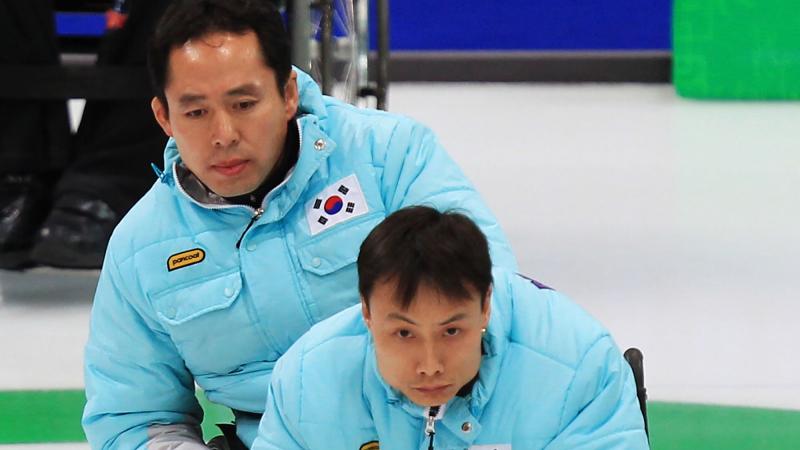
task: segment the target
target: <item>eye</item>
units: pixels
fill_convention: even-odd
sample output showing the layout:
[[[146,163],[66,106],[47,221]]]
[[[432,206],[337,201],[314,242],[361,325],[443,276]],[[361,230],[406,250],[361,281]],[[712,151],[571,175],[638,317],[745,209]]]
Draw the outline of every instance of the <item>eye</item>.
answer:
[[[447,328],[445,331],[445,335],[448,336],[455,336],[459,334],[461,330],[459,328],[451,327],[452,328]]]
[[[406,329],[401,329],[395,332],[395,334],[399,337],[405,339],[412,337],[412,335],[410,331]]]
[[[201,109],[196,109],[198,110],[192,110],[185,113],[185,116],[191,118],[197,118],[201,117],[205,114],[205,110]]]
[[[241,110],[246,110],[252,108],[257,103],[254,101],[243,101],[236,103],[235,108]]]

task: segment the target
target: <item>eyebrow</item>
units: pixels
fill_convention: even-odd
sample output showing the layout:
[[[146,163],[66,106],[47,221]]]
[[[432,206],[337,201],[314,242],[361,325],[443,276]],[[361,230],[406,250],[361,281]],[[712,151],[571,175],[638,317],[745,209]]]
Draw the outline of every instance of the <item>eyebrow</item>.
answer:
[[[190,94],[183,94],[179,99],[179,105],[185,106],[191,104],[200,102],[206,99],[206,96],[202,95]]]
[[[391,319],[398,320],[414,325],[418,325],[417,323],[410,319],[398,313],[391,312],[387,315],[387,319]],[[459,313],[443,321],[438,324],[440,326],[446,325],[463,319],[467,317],[467,313]]]
[[[258,89],[255,85],[248,83],[234,88],[225,93],[225,97],[233,97],[247,95],[255,95],[258,93]],[[184,94],[179,99],[179,103],[184,106],[200,102],[206,99],[206,95],[192,94]]]
[[[242,85],[227,91],[225,95],[229,97],[235,96],[248,95],[254,95],[258,93],[259,89],[255,85],[251,83],[246,84]]]

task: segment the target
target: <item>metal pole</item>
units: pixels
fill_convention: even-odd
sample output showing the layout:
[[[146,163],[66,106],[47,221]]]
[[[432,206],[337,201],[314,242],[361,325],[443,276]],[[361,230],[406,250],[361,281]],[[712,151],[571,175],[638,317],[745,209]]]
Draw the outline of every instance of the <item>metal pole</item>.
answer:
[[[369,75],[368,71],[369,63],[369,27],[368,0],[354,0],[354,28],[353,33],[355,34],[353,54],[355,70],[356,83],[355,81],[352,95],[354,100],[364,95],[364,89],[369,87]]]
[[[387,110],[388,105],[387,99],[389,76],[388,69],[390,45],[389,38],[389,7],[388,0],[378,0],[377,5],[378,23],[378,58],[379,64],[377,76],[377,109]]]
[[[333,86],[332,67],[332,63],[334,58],[332,50],[332,32],[333,10],[333,4],[332,0],[320,0],[320,5],[322,13],[321,26],[321,42],[320,61],[322,92],[326,95],[331,95]]]
[[[290,25],[292,57],[292,63],[299,68],[307,72],[311,71],[310,45],[311,33],[311,16],[310,14],[311,0],[290,0],[291,4]]]

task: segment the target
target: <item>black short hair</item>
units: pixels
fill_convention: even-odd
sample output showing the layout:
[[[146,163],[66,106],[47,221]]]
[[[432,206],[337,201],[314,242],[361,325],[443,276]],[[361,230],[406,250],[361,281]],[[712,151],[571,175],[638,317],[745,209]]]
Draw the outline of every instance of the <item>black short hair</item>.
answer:
[[[420,284],[436,289],[443,295],[454,300],[465,300],[471,297],[469,287],[473,288],[481,297],[481,306],[484,307],[485,298],[492,283],[491,262],[487,239],[475,223],[464,215],[454,211],[440,212],[428,206],[412,206],[398,211],[390,215],[370,233],[361,245],[357,263],[360,293],[367,305],[376,282],[395,282],[397,296],[403,309],[407,309],[413,302]]]
[[[265,64],[275,72],[279,91],[283,94],[286,83],[291,73],[291,61],[290,40],[281,16],[270,0],[173,0],[159,21],[148,47],[148,67],[156,97],[167,107],[165,89],[169,74],[169,57],[172,50],[181,46],[189,40],[214,32],[228,32],[242,34],[252,31],[256,34],[262,53]]]

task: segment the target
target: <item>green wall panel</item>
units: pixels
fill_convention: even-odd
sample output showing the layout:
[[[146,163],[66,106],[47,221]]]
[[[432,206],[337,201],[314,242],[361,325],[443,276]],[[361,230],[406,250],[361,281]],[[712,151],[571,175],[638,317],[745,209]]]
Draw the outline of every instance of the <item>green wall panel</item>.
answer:
[[[800,0],[675,0],[673,12],[673,80],[679,94],[686,97],[717,99],[800,99]]]

